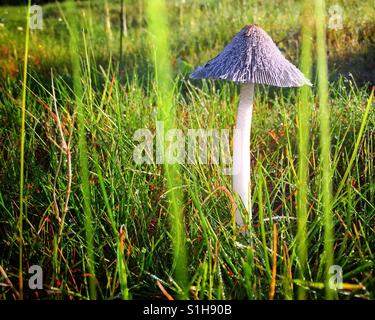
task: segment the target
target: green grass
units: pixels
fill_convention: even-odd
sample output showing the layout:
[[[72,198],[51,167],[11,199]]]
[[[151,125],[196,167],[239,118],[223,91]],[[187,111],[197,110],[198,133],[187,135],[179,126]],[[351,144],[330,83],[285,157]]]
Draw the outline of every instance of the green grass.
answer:
[[[155,91],[157,95],[157,111],[159,116],[157,120],[163,123],[165,132],[175,128],[177,115],[173,97],[174,92],[173,87],[172,71],[169,63],[170,59],[169,34],[166,7],[165,1],[161,0],[151,0],[147,6],[147,14],[149,23],[148,28],[151,46],[151,56],[154,60],[155,69]],[[173,267],[176,281],[181,289],[179,296],[183,299],[188,298],[188,278],[186,260],[186,241],[183,210],[183,196],[181,190],[182,182],[179,164],[171,164],[166,160],[168,157],[168,151],[172,142],[166,141],[166,134],[162,133],[161,141],[157,141],[162,147],[162,156],[164,160],[164,173],[166,180],[166,188],[168,206],[167,213],[170,217],[171,235],[171,240],[173,244]]]
[[[0,181],[0,264],[15,288],[0,286],[0,299],[13,299],[18,290],[20,245],[25,298],[126,299],[165,298],[161,286],[174,298],[205,299],[268,299],[275,282],[275,299],[374,298],[375,196],[375,115],[370,86],[356,84],[351,77],[339,77],[332,68],[325,76],[325,44],[328,48],[327,61],[340,63],[347,53],[372,55],[371,39],[375,12],[366,2],[342,1],[345,12],[355,12],[360,19],[353,19],[354,14],[344,16],[344,30],[326,33],[308,24],[300,31],[303,5],[296,1],[251,3],[247,1],[169,2],[157,1],[126,1],[128,35],[124,39],[124,62],[118,74],[119,24],[119,6],[110,1],[113,40],[105,30],[104,18],[98,24],[94,18],[104,16],[104,0],[78,4],[81,14],[78,19],[72,15],[68,4],[44,6],[45,30],[31,32],[26,94],[22,103],[22,76],[16,72],[24,63],[25,32],[16,28],[25,24],[23,7],[0,7],[0,17],[6,16],[5,27],[0,34],[0,70]],[[155,164],[136,165],[133,159],[134,133],[143,127],[155,131],[158,120],[164,120],[166,128],[179,128],[186,134],[189,128],[233,129],[239,92],[235,84],[225,82],[189,81],[187,75],[193,67],[213,57],[243,25],[256,21],[270,34],[291,60],[307,74],[311,73],[313,88],[285,89],[256,86],[254,115],[252,129],[252,195],[254,222],[246,236],[232,226],[233,199],[230,176],[223,175],[221,166],[198,164],[163,165]],[[327,271],[332,261],[343,268],[344,289],[327,295]],[[28,266],[40,264],[44,271],[44,289],[36,294],[27,288]],[[22,110],[25,114],[24,171],[20,162],[22,139]],[[350,44],[343,48],[343,44],[333,40],[345,33]],[[152,6],[159,6],[168,14],[156,14]],[[277,231],[277,248],[273,244],[274,224]],[[23,220],[22,243],[19,234],[19,220]],[[290,16],[290,8],[295,8],[298,14]],[[20,171],[25,175],[20,188]],[[276,251],[276,278],[273,272]],[[19,208],[22,195],[24,212]],[[317,31],[317,39],[309,36]],[[0,283],[6,283],[2,273]]]
[[[86,238],[87,251],[86,255],[87,259],[88,270],[90,274],[89,283],[90,299],[96,299],[95,264],[94,252],[93,223],[94,219],[91,210],[91,205],[90,176],[88,158],[88,150],[86,138],[86,129],[85,124],[87,111],[83,104],[84,94],[81,80],[82,76],[78,43],[79,39],[78,25],[75,13],[77,9],[73,1],[69,1],[68,4],[69,5],[67,13],[70,20],[69,25],[70,41],[69,46],[70,50],[71,62],[73,70],[73,91],[75,108],[77,117],[78,139],[77,145],[79,152],[78,156],[79,160],[79,175],[81,179],[80,183],[82,191],[83,202],[84,222]],[[87,52],[86,38],[84,34],[84,47],[86,55],[86,63],[88,83],[88,93],[87,104],[90,110],[92,107],[91,91],[92,93],[91,82],[91,76],[90,72],[91,67]],[[65,221],[61,222],[62,227]]]
[[[23,299],[23,237],[23,229],[24,207],[24,175],[25,153],[25,126],[26,104],[27,73],[28,63],[29,41],[30,22],[30,18],[28,15],[26,25],[25,48],[24,60],[22,92],[21,113],[21,135],[20,158],[20,176],[19,183],[20,197],[19,201],[20,205],[18,226],[19,232],[19,298]],[[28,0],[28,8],[30,8],[31,4]]]
[[[307,238],[308,205],[309,179],[309,150],[310,146],[309,141],[311,109],[311,88],[304,86],[300,90],[300,100],[298,104],[298,153],[299,157],[298,166],[298,175],[297,186],[298,190],[297,197],[297,218],[298,224],[297,243],[297,255],[299,262],[299,278],[305,279],[308,265]],[[314,6],[309,2],[305,1],[305,5],[301,17],[301,24],[303,24],[302,35],[301,66],[301,70],[308,79],[311,79],[312,69],[312,43],[313,36],[314,20],[311,16],[311,12]],[[304,300],[305,296],[305,291],[302,286],[298,288],[298,299]]]
[[[324,253],[322,259],[321,265],[324,265],[326,281],[325,286],[327,299],[332,299],[334,296],[334,292],[329,286],[329,279],[332,275],[329,274],[329,269],[334,263],[333,243],[334,241],[332,219],[332,181],[331,152],[330,112],[328,109],[328,68],[326,52],[326,27],[325,29],[326,13],[325,2],[321,0],[315,0],[315,7],[316,34],[317,50],[317,61],[319,108],[320,132],[320,141],[319,139],[320,151],[321,191],[324,220]]]

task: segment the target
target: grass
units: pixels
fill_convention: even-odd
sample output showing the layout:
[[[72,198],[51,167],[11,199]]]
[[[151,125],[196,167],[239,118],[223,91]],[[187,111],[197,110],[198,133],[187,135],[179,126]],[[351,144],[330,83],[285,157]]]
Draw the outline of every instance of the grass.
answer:
[[[0,265],[1,299],[14,299],[22,290],[16,286],[17,280],[25,281],[24,298],[73,299],[155,298],[224,299],[269,299],[374,298],[375,192],[374,154],[375,150],[375,116],[371,88],[348,77],[337,76],[336,69],[325,75],[325,44],[328,49],[328,61],[341,61],[350,52],[355,55],[367,52],[371,56],[371,32],[374,13],[366,2],[346,1],[342,3],[346,12],[364,13],[354,22],[348,14],[344,16],[344,29],[336,32],[317,29],[316,40],[309,35],[315,32],[314,25],[306,24],[300,33],[300,20],[304,9],[300,3],[292,1],[252,4],[248,2],[167,2],[156,0],[151,2],[125,1],[128,34],[124,39],[123,65],[118,73],[119,5],[109,1],[112,41],[104,23],[92,23],[104,14],[104,1],[78,3],[80,18],[75,21],[68,4],[44,6],[45,30],[30,33],[29,63],[23,58],[25,33],[16,28],[24,23],[21,7],[0,7],[0,17],[6,16],[4,32],[0,33],[1,46],[0,119]],[[257,86],[252,131],[252,196],[254,220],[248,237],[233,228],[232,215],[234,202],[231,190],[231,177],[224,175],[221,166],[200,164],[163,165],[155,163],[136,165],[132,153],[138,142],[133,138],[137,129],[148,128],[154,132],[159,120],[164,120],[165,128],[177,128],[187,135],[188,128],[233,129],[239,92],[235,84],[224,82],[190,82],[186,76],[194,67],[214,56],[243,25],[255,20],[270,34],[291,60],[300,65],[305,74],[311,73],[312,89],[282,89]],[[343,269],[344,287],[326,295],[328,271],[332,261]],[[28,268],[35,263],[44,270],[44,289],[34,292],[27,288]],[[25,113],[25,168],[21,169],[22,122],[22,109]],[[28,82],[17,73],[23,62],[28,68]],[[346,49],[338,40],[343,33],[351,39]],[[167,14],[156,15],[152,7],[159,4]],[[19,265],[20,243],[23,247],[21,269]],[[20,172],[24,172],[25,178],[20,191]],[[156,158],[156,136],[151,154]],[[290,17],[291,6],[300,14]],[[19,219],[24,222],[20,241]],[[19,200],[23,193],[24,215]],[[26,91],[22,103],[22,83]],[[325,14],[317,10],[318,20]],[[318,9],[323,3],[316,0]]]
[[[83,89],[81,81],[82,74],[81,69],[78,43],[79,39],[78,25],[75,14],[76,8],[74,2],[69,1],[68,13],[70,21],[69,29],[70,37],[70,41],[69,45],[70,49],[71,62],[73,70],[73,87],[74,103],[76,107],[78,134],[77,146],[79,151],[79,175],[81,179],[80,183],[81,185],[83,201],[84,223],[86,236],[87,252],[87,258],[88,270],[90,274],[89,281],[89,295],[90,299],[96,299],[95,267],[94,248],[93,229],[92,222],[94,221],[91,210],[91,205],[90,176],[88,158],[88,150],[86,138],[86,130],[85,123],[87,110],[83,107]],[[87,71],[89,96],[87,101],[90,109],[92,101],[90,95],[91,88],[90,73],[90,62],[88,58],[86,40],[84,35],[84,47],[86,54],[87,61],[86,65]],[[60,223],[63,227],[64,220]]]
[[[310,122],[311,112],[310,108],[311,100],[311,89],[307,86],[302,86],[300,93],[300,100],[298,106],[298,147],[299,145],[298,154],[299,154],[297,187],[299,191],[297,194],[297,219],[298,223],[297,244],[297,254],[299,261],[299,278],[305,279],[308,263],[307,258],[308,254],[307,249],[307,231],[308,209],[308,193],[309,177],[308,173],[309,163],[309,144]],[[312,54],[312,43],[314,23],[314,19],[312,19],[310,14],[313,9],[312,4],[306,1],[301,18],[301,24],[303,23],[302,35],[301,70],[305,76],[309,79],[311,78]],[[305,298],[305,290],[301,285],[298,289],[298,298],[302,300]]]
[[[330,115],[328,108],[328,69],[326,53],[326,32],[324,23],[326,19],[325,11],[326,11],[324,0],[315,0],[315,10],[317,53],[318,85],[319,105],[320,135],[319,143],[321,148],[320,155],[321,184],[321,190],[324,221],[324,252],[322,262],[324,264],[326,281],[325,284],[326,296],[328,300],[334,298],[334,291],[329,286],[329,280],[331,276],[329,271],[331,266],[334,265],[333,242],[334,242],[332,220],[332,187],[331,148]]]
[[[19,201],[20,205],[18,226],[19,232],[19,290],[20,294],[18,298],[23,299],[23,238],[23,229],[24,207],[24,173],[25,151],[25,125],[26,103],[27,72],[28,62],[29,42],[30,20],[30,16],[27,17],[26,30],[25,43],[24,66],[23,77],[21,110],[21,135],[20,158],[20,176],[19,181],[20,199]],[[29,9],[31,5],[29,0],[28,5]]]
[[[174,105],[173,96],[174,92],[173,87],[172,71],[169,63],[170,59],[169,36],[165,1],[153,0],[147,4],[147,14],[149,22],[148,30],[152,46],[151,57],[154,58],[155,72],[155,90],[157,94],[157,103],[158,121],[163,123],[165,132],[175,128],[176,109]],[[170,217],[171,235],[171,240],[173,244],[173,267],[176,281],[181,290],[179,294],[180,298],[185,299],[188,297],[188,278],[186,260],[186,245],[184,219],[182,208],[183,202],[183,196],[181,192],[181,182],[179,164],[171,164],[167,161],[169,148],[172,143],[166,140],[166,134],[162,133],[161,141],[157,141],[162,146],[162,157],[164,160],[164,173],[166,180],[166,189],[168,201],[167,213]]]

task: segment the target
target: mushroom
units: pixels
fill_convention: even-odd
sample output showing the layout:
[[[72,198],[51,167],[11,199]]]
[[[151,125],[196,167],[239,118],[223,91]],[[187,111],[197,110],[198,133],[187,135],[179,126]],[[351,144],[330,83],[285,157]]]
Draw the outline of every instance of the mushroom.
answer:
[[[218,55],[203,66],[198,67],[190,76],[191,79],[201,79],[228,80],[241,84],[240,97],[233,140],[233,159],[232,176],[233,192],[238,194],[250,216],[250,222],[252,218],[249,186],[250,182],[250,137],[254,92],[254,84],[270,85],[280,87],[298,87],[306,84],[311,85],[310,81],[292,64],[284,57],[271,38],[264,30],[255,24],[244,27]],[[237,203],[236,218],[236,223],[241,227],[244,223]]]

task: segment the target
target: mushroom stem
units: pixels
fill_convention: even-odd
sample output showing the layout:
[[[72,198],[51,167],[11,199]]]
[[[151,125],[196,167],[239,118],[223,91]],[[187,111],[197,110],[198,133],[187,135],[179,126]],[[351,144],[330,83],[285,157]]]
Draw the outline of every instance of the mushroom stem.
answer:
[[[252,217],[251,209],[250,192],[250,138],[254,91],[254,83],[246,83],[241,85],[240,98],[237,114],[236,125],[234,133],[233,158],[233,169],[232,173],[233,177],[233,191],[238,194],[250,216],[250,222]],[[237,204],[236,217],[236,222],[239,226],[243,226],[244,224],[240,211]]]

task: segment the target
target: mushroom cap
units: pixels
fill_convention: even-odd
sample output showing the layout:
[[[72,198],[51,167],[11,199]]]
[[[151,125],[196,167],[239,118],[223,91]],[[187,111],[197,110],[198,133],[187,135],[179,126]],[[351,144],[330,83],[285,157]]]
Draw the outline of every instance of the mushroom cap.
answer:
[[[244,27],[241,31],[237,33],[229,44],[216,57],[209,61],[203,66],[198,67],[189,77],[193,79],[200,79],[204,78],[211,79],[220,79],[233,81],[239,83],[246,83],[263,84],[281,87],[298,87],[306,84],[311,86],[311,82],[303,75],[301,71],[286,59],[268,34],[261,28],[255,24]]]

